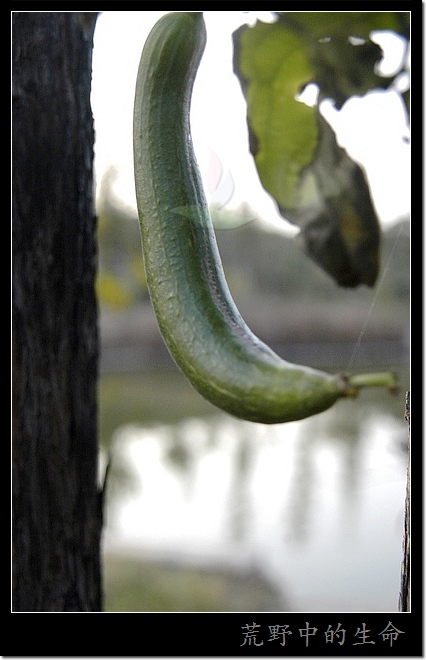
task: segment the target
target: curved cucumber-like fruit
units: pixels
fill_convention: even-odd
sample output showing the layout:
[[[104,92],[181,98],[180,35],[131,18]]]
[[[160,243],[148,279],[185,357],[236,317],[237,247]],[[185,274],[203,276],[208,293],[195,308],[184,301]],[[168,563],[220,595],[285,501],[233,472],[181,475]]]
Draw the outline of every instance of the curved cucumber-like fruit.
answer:
[[[341,397],[354,396],[363,384],[361,376],[355,386],[348,379],[284,361],[252,333],[238,312],[225,280],[215,237],[191,140],[189,118],[193,84],[205,46],[206,32],[202,13],[182,12],[165,14],[152,29],[143,50],[137,77],[134,113],[134,163],[136,192],[147,281],[159,328],[173,358],[198,392],[216,406],[239,418],[267,424],[299,420],[326,410]],[[378,374],[373,384],[392,385],[391,376]]]

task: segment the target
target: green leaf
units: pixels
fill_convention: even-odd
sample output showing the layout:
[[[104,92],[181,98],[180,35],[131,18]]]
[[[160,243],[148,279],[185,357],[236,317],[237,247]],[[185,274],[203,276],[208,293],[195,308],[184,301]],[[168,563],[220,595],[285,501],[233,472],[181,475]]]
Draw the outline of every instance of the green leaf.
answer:
[[[379,225],[363,170],[337,144],[334,132],[315,107],[309,107],[296,99],[308,83],[315,82],[319,88],[319,100],[330,96],[339,108],[352,95],[365,93],[375,87],[385,88],[394,80],[376,75],[375,67],[382,55],[381,48],[370,40],[371,31],[387,29],[406,35],[409,12],[280,12],[276,23],[256,23],[253,27],[243,26],[234,33],[234,70],[239,79],[246,99],[250,146],[262,185],[275,200],[282,217],[301,228],[301,236],[307,253],[342,286],[374,285],[379,271]]]
[[[363,171],[336,142],[334,131],[317,111],[316,116],[319,129],[319,139],[315,157],[312,162],[304,171],[299,183],[302,200],[298,208],[294,210],[280,208],[280,212],[287,218],[301,228],[301,237],[305,251],[319,265],[342,287],[355,287],[361,284],[374,286],[379,270],[380,227]]]
[[[234,33],[234,69],[240,80],[247,100],[250,146],[262,184],[282,207],[295,207],[298,203],[297,185],[303,168],[311,162],[317,142],[317,126],[314,110],[294,98],[312,78],[313,72],[302,42],[290,31],[278,23],[272,24],[258,23],[251,29],[243,26]]]
[[[281,24],[295,33],[304,44],[306,52],[314,71],[312,81],[316,83],[320,90],[320,99],[332,98],[339,110],[347,99],[354,95],[362,95],[374,88],[387,89],[396,76],[386,77],[378,75],[375,70],[382,57],[382,49],[370,39],[373,32],[382,30],[398,32],[403,24],[404,13],[384,12],[280,12],[278,18]]]
[[[337,12],[276,12],[279,19],[287,25],[291,25],[292,29],[312,41],[327,37],[345,34],[349,37],[356,37],[368,39],[373,31],[382,30],[391,30],[405,38],[409,38],[410,28],[410,12],[388,12],[384,11],[368,12],[353,12],[349,11]]]

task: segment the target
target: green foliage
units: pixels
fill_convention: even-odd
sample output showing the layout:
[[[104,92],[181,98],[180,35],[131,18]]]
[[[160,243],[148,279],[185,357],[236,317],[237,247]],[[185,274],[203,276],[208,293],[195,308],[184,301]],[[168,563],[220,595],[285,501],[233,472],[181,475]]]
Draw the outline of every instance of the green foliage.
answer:
[[[157,562],[115,557],[107,555],[105,559],[105,573],[106,611],[113,612],[207,612],[244,611],[252,608],[257,611],[269,611],[272,603],[277,606],[276,597],[271,588],[260,576],[252,573],[244,574],[223,570],[206,570]]]
[[[102,307],[112,310],[121,311],[131,308],[137,301],[147,298],[147,287],[143,263],[140,257],[141,245],[139,226],[136,213],[121,203],[114,193],[114,184],[117,178],[117,173],[114,167],[110,167],[105,173],[100,184],[97,203],[98,229],[99,248],[98,253],[98,266],[96,288],[99,301]]]
[[[387,12],[278,12],[280,24],[296,34],[304,46],[314,72],[311,82],[315,82],[319,86],[320,99],[329,98],[333,99],[338,110],[352,95],[362,95],[375,88],[387,89],[397,75],[386,78],[377,74],[375,69],[382,56],[382,49],[370,38],[374,31],[392,31],[402,36],[406,33],[405,21],[409,21],[409,13]]]
[[[254,27],[243,26],[234,33],[234,70],[240,81],[247,103],[250,146],[263,187],[275,200],[282,217],[300,227],[306,251],[340,286],[354,287],[360,284],[375,285],[379,270],[379,224],[363,171],[336,142],[334,132],[319,112],[319,103],[326,98],[331,98],[338,109],[353,95],[362,95],[375,88],[387,89],[398,74],[385,78],[375,71],[383,50],[371,40],[372,31],[392,30],[404,36],[408,34],[409,14],[394,12],[279,12],[275,23],[257,22]],[[309,107],[298,100],[298,96],[309,83],[315,83],[319,89],[317,106]]]
[[[110,272],[98,272],[96,283],[96,288],[98,299],[104,304],[117,309],[129,308],[132,303],[132,296],[128,288],[122,283],[120,279]]]
[[[274,24],[258,23],[255,29],[240,28],[234,37],[238,55],[235,60],[235,66],[246,95],[250,117],[249,124],[252,151],[262,183],[269,192],[275,191],[279,202],[284,207],[292,207],[297,204],[298,196],[296,185],[302,169],[312,160],[317,139],[317,127],[314,113],[312,109],[296,100],[296,95],[312,79],[313,71],[302,43],[297,36],[278,23]]]
[[[235,56],[234,61],[235,70],[240,79],[247,100],[249,116],[250,147],[255,159],[259,175],[266,190],[274,196],[282,207],[295,207],[298,202],[297,184],[302,170],[313,158],[318,132],[314,113],[312,109],[296,100],[296,96],[312,78],[313,70],[302,43],[297,36],[280,24],[257,23],[255,28],[241,27],[234,35]]]

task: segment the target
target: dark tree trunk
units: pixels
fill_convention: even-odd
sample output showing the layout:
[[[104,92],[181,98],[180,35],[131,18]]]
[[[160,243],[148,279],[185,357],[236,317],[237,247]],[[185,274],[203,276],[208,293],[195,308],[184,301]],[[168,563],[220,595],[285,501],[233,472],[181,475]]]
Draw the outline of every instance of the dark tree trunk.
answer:
[[[13,224],[13,314],[12,318],[13,416],[13,586],[12,611],[101,611],[100,537],[102,522],[99,491],[97,485],[97,377],[98,359],[97,310],[94,285],[96,264],[92,166],[94,135],[90,101],[92,38],[96,15],[83,15],[73,12],[14,12],[12,16],[12,38],[13,126],[12,130]]]
[[[403,545],[402,544],[403,553],[401,567],[401,577],[399,601],[399,611],[404,612],[410,612],[411,605],[410,582],[410,548],[411,544],[410,539],[411,503],[411,441],[410,418],[410,392],[407,390],[405,405],[405,419],[408,425],[408,458],[407,475],[406,494],[404,516],[404,522]]]

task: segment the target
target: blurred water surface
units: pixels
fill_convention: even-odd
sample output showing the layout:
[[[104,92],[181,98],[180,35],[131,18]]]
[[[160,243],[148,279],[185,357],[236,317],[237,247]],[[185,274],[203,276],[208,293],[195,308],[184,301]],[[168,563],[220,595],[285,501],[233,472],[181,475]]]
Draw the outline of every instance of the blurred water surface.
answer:
[[[113,462],[125,475],[125,487],[113,489],[114,495],[109,498],[104,543],[105,558],[120,555],[161,561],[167,564],[224,569],[245,575],[260,575],[277,595],[275,610],[283,611],[314,612],[397,612],[398,606],[407,461],[407,427],[404,418],[404,385],[408,375],[399,373],[402,390],[396,398],[378,390],[365,391],[354,401],[343,400],[326,412],[302,421],[270,426],[243,422],[212,410],[206,415],[188,415],[173,422],[123,423],[115,429],[111,445]],[[167,405],[168,377],[164,372],[164,402],[158,405]],[[144,374],[144,381],[149,390],[149,374]]]

